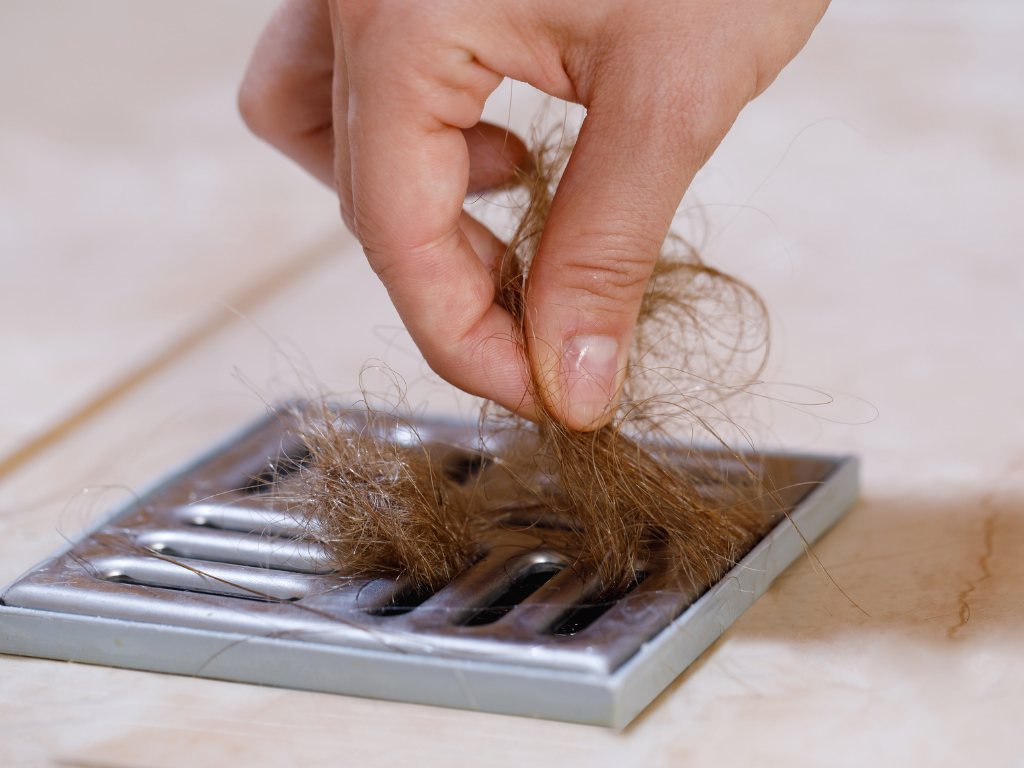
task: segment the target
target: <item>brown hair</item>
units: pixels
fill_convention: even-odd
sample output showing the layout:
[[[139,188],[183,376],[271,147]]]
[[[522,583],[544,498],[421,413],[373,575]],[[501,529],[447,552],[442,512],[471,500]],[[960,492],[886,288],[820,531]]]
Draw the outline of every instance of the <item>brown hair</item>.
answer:
[[[609,424],[593,432],[571,431],[540,404],[535,424],[488,403],[480,414],[483,448],[467,468],[465,455],[406,439],[416,427],[397,414],[364,408],[357,413],[317,402],[297,411],[300,438],[311,457],[277,490],[278,498],[292,511],[304,517],[310,530],[325,544],[339,573],[354,575],[384,570],[407,576],[418,586],[438,588],[470,564],[486,531],[543,518],[556,523],[543,529],[543,537],[575,553],[580,566],[596,569],[609,594],[629,587],[651,557],[671,558],[681,578],[712,584],[756,542],[779,516],[780,506],[741,454],[729,448],[715,426],[725,400],[757,377],[767,356],[767,316],[761,300],[749,286],[703,263],[695,249],[677,237],[670,237],[648,284],[631,349],[623,397]],[[499,297],[514,319],[516,349],[526,356],[525,311],[529,272],[569,148],[541,141],[520,176],[523,214],[500,267]],[[707,433],[734,468],[726,473],[720,461],[701,459],[681,432]],[[528,384],[535,403],[544,404],[540,382],[534,377]],[[453,470],[453,456],[462,455],[462,466]]]

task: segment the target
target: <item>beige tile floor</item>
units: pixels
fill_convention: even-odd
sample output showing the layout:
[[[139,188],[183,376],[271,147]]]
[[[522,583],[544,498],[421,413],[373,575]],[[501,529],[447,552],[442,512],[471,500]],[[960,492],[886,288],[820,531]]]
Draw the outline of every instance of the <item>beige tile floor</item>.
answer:
[[[745,276],[765,295],[775,322],[771,392],[791,381],[836,395],[829,407],[756,407],[748,415],[762,443],[859,453],[864,461],[864,500],[816,549],[833,578],[867,613],[861,614],[804,562],[798,563],[630,727],[621,733],[581,726],[0,656],[0,762],[6,765],[133,766],[314,765],[903,765],[1020,764],[1022,751],[1024,550],[1024,257],[1024,7],[1014,3],[866,3],[838,0],[805,52],[743,116],[697,181],[685,207],[698,211],[709,261]],[[364,361],[384,357],[409,383],[412,403],[437,411],[472,408],[428,374],[351,239],[341,231],[330,196],[247,135],[233,112],[233,92],[253,38],[272,6],[261,2],[67,2],[3,0],[0,17],[0,582],[12,579],[125,494],[263,410],[262,398],[291,394],[306,384],[353,392]],[[518,85],[512,89],[513,125],[526,126],[537,99]],[[507,89],[487,109],[495,120],[508,116]]]

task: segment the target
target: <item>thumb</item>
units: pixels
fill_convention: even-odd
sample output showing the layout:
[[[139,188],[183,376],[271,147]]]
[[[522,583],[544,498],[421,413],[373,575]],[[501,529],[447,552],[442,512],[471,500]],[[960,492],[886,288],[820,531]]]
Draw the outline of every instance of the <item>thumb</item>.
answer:
[[[556,193],[537,254],[531,267],[527,289],[527,332],[530,360],[541,396],[553,416],[573,430],[595,430],[609,421],[617,404],[626,373],[630,344],[647,284],[683,194],[706,153],[689,151],[679,129],[651,121],[651,109],[602,114],[594,104],[584,123]]]

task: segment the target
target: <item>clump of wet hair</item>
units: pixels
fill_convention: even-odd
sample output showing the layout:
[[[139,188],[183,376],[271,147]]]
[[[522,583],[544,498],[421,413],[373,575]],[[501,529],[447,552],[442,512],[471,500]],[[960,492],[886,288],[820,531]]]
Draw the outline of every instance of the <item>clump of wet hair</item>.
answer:
[[[443,450],[425,447],[410,421],[366,407],[352,411],[314,402],[296,411],[297,433],[311,457],[277,492],[280,502],[305,519],[310,530],[325,545],[338,572],[352,576],[383,571],[406,577],[418,587],[441,587],[471,563],[486,532],[509,525],[509,508],[525,508],[558,520],[557,533],[543,532],[577,555],[578,566],[597,570],[607,594],[629,588],[653,557],[669,560],[681,579],[709,585],[736,563],[782,514],[781,506],[744,458],[719,437],[723,401],[758,377],[767,356],[767,315],[759,296],[747,285],[703,263],[697,251],[679,238],[669,237],[648,284],[632,344],[622,399],[607,425],[590,433],[570,430],[547,408],[541,382],[533,376],[528,391],[539,408],[533,423],[489,403],[482,410],[478,465],[488,465],[467,482],[464,473],[451,471]],[[519,175],[522,216],[500,267],[499,298],[512,316],[516,349],[527,359],[526,310],[530,271],[569,148],[541,141]],[[721,454],[745,470],[728,473],[689,447],[695,432],[719,441]]]
[[[435,452],[427,451],[420,442],[397,437],[413,435],[412,426],[371,411],[364,412],[361,424],[354,422],[350,412],[339,412],[324,403],[314,403],[297,412],[301,426],[298,433],[310,459],[303,463],[296,477],[281,485],[280,492],[291,511],[303,517],[306,529],[327,548],[336,570],[352,576],[382,570],[406,575],[414,584],[434,586],[448,582],[467,566],[474,543],[485,526],[471,502],[471,494],[446,471]]]

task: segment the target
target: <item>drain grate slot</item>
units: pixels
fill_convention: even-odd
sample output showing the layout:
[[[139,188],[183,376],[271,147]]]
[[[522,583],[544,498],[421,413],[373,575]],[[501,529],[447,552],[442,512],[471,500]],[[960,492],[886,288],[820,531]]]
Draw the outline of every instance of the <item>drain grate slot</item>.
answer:
[[[372,615],[386,617],[400,616],[409,613],[434,595],[433,590],[416,590],[412,588],[408,588],[399,592],[385,605],[367,612]]]
[[[206,594],[221,597],[229,597],[240,600],[250,600],[255,602],[268,603],[291,602],[299,598],[289,598],[283,599],[243,592],[235,593],[213,588],[209,589],[184,588],[162,584],[156,584],[138,580],[124,574],[116,574],[105,580],[111,583],[176,591],[182,592]]]
[[[585,630],[605,614],[623,598],[630,593],[643,582],[646,577],[646,573],[638,572],[634,582],[630,584],[624,592],[614,598],[602,602],[582,605],[570,612],[565,619],[555,626],[551,634],[557,637],[571,637]]]
[[[295,447],[283,453],[276,459],[269,462],[256,474],[248,478],[243,490],[248,495],[256,495],[269,492],[282,479],[298,471],[310,458],[310,452],[305,447]]]
[[[466,482],[492,463],[490,458],[478,453],[460,452],[444,461],[444,473],[452,480],[460,484]]]
[[[563,566],[551,563],[544,563],[533,567],[515,579],[509,587],[488,606],[471,617],[464,625],[474,627],[492,624],[506,615],[514,608],[543,586],[562,570]]]
[[[136,538],[136,543],[140,546],[158,553],[193,559],[261,568],[309,573],[328,573],[332,570],[328,563],[328,556],[321,544],[312,541],[291,539],[277,540],[272,538],[214,530],[198,531],[168,529],[144,532]]]
[[[107,557],[90,563],[96,575],[103,581],[268,601],[296,601],[312,593],[313,582],[309,581],[310,577],[280,573],[269,576],[259,569],[216,563],[140,556],[136,557]]]
[[[175,523],[187,526],[216,529],[285,538],[299,538],[307,536],[309,532],[302,522],[289,514],[271,509],[236,505],[200,504],[175,506],[170,512],[170,517]]]

